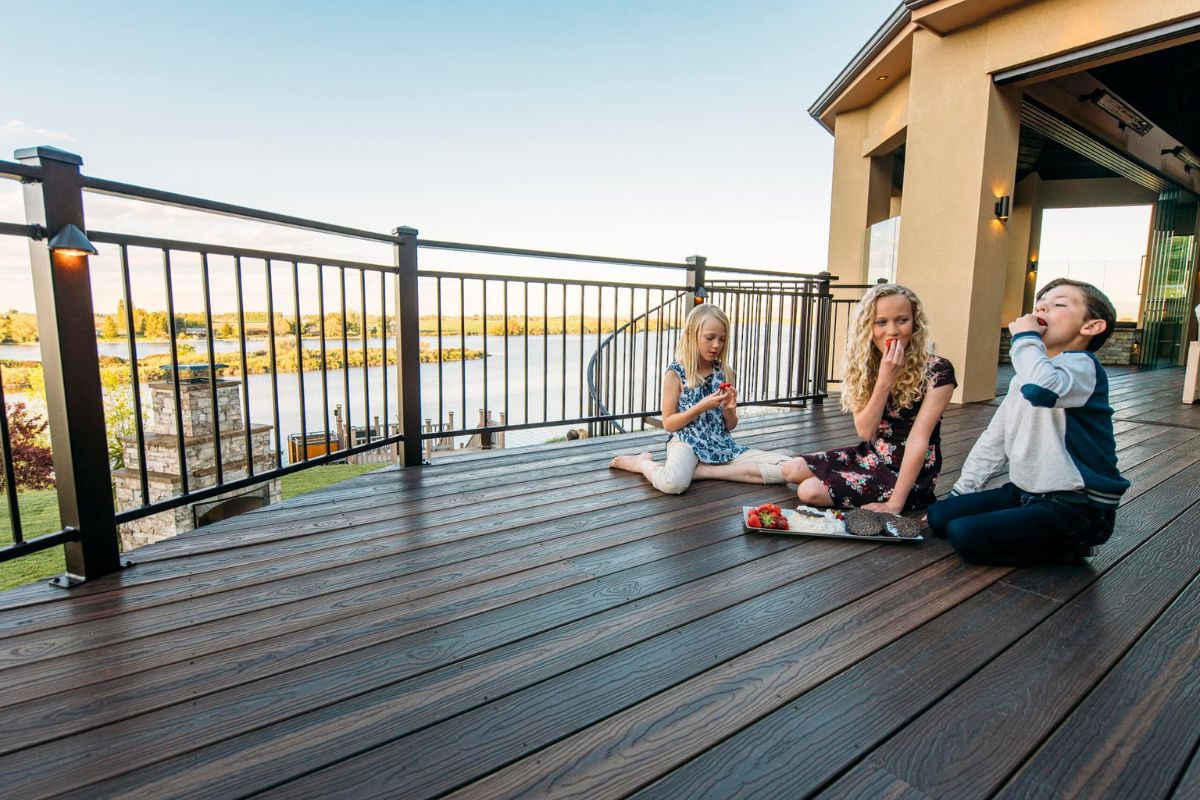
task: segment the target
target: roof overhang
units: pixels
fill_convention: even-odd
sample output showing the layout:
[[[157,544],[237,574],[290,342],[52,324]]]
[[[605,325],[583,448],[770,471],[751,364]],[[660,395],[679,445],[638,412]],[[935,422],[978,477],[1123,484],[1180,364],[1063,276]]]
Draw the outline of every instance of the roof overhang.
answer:
[[[893,84],[911,71],[913,34],[920,28],[940,37],[982,21],[999,12],[1029,0],[904,0],[818,98],[808,110],[810,115],[832,133],[835,114],[868,105],[888,91]]]

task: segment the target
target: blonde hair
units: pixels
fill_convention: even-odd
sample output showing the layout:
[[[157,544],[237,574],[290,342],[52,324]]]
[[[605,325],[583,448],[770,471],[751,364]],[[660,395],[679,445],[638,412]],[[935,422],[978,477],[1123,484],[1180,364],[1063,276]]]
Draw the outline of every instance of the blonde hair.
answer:
[[[895,295],[903,296],[909,301],[912,309],[913,333],[902,364],[900,374],[890,392],[890,398],[899,408],[908,408],[921,399],[924,394],[930,349],[928,320],[920,300],[909,288],[896,284],[880,284],[871,288],[861,299],[849,324],[846,350],[841,403],[844,410],[854,412],[865,406],[874,388],[882,355],[873,343],[872,332],[879,298]]]
[[[730,332],[730,325],[727,316],[720,308],[704,302],[693,307],[686,318],[684,327],[676,346],[674,358],[683,367],[687,382],[687,388],[694,388],[700,384],[700,360],[698,340],[701,329],[706,320],[715,319],[726,329],[726,341],[714,364],[720,367],[728,382],[734,382],[734,371],[724,363],[728,350],[728,339]]]

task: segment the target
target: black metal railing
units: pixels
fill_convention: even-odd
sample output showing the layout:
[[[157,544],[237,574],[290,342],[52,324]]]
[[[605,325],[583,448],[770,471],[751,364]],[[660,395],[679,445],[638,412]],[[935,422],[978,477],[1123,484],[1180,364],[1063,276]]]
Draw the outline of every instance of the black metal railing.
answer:
[[[121,566],[118,531],[235,496],[312,466],[387,450],[404,466],[420,465],[427,448],[474,436],[484,446],[505,432],[641,421],[658,413],[657,380],[674,347],[685,312],[706,292],[736,319],[732,333],[746,403],[819,401],[825,394],[831,278],[725,267],[708,270],[734,276],[706,282],[704,258],[668,262],[425,240],[409,227],[382,234],[83,176],[79,157],[49,147],[18,151],[19,163],[0,162],[0,176],[22,181],[28,224],[0,223],[0,235],[28,240],[62,530],[30,539],[22,528],[14,480],[5,482],[14,543],[0,549],[0,561],[66,543],[67,583],[111,572]],[[84,231],[84,195],[100,194],[387,245],[392,257],[371,261],[94,230],[86,232],[97,253],[92,259],[49,247],[45,240],[71,224]],[[510,269],[418,268],[419,253],[462,259],[534,259],[571,268],[571,278]],[[105,272],[118,289],[119,303],[111,314],[93,308],[94,275]],[[6,431],[0,428],[5,467],[13,462]],[[104,359],[98,353],[97,321],[106,326]]]

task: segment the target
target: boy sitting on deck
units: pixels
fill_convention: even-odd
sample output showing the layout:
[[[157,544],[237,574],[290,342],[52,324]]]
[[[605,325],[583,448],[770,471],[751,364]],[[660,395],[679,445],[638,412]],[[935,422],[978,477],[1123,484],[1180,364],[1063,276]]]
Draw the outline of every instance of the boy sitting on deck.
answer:
[[[1106,541],[1113,531],[1115,510],[1129,483],[1118,471],[1106,372],[1094,354],[1109,337],[1115,320],[1113,305],[1094,285],[1060,278],[1049,283],[1038,294],[1034,312],[1011,322],[1011,359],[1015,372],[1009,390],[984,433],[971,449],[951,496],[930,506],[927,520],[936,535],[944,536],[966,561],[996,565],[1025,565],[1077,559],[1093,554],[1092,547]],[[988,479],[1002,470],[1008,462],[1010,482],[993,490],[981,491]]]

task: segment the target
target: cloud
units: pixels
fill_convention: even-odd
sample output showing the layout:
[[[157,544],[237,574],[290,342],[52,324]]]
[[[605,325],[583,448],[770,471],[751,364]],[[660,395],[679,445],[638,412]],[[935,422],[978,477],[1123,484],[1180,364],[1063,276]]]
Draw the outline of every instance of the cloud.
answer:
[[[69,133],[32,127],[20,120],[11,120],[0,124],[0,136],[17,137],[34,137],[44,140],[67,142],[76,141]]]

